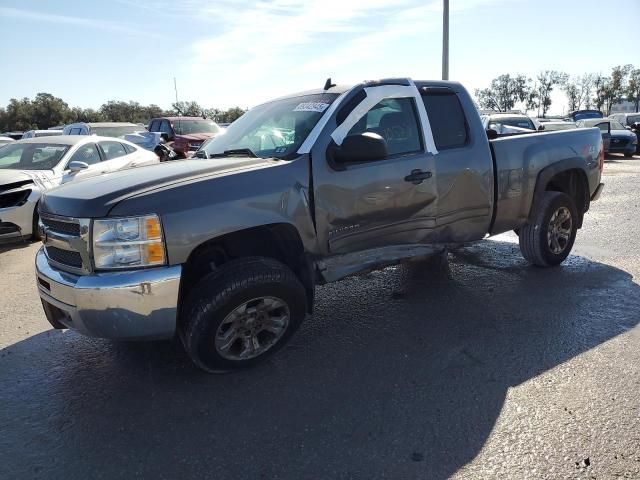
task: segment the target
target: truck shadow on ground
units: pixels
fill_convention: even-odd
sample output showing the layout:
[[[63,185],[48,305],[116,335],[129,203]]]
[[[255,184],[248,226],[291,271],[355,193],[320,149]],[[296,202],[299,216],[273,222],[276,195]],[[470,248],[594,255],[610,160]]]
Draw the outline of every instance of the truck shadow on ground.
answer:
[[[1,478],[130,478],[135,475],[156,478],[448,478],[480,452],[500,415],[508,390],[634,327],[638,321],[640,290],[627,272],[575,256],[559,269],[539,269],[525,265],[515,244],[491,241],[457,251],[445,259],[393,267],[319,288],[314,317],[308,319],[289,346],[263,366],[234,374],[211,377],[194,369],[177,343],[122,344],[84,338],[72,332],[47,331],[0,351],[0,450],[5,458],[0,464]]]

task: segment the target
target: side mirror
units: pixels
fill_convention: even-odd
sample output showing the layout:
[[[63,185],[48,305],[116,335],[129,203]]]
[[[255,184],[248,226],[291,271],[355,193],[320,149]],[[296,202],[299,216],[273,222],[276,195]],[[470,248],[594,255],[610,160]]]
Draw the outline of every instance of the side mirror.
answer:
[[[544,125],[540,125],[537,130],[540,131],[541,131],[545,130],[545,126]]]
[[[498,137],[498,133],[496,130],[492,129],[487,129],[486,132],[487,136],[489,140],[497,139]]]
[[[89,166],[87,163],[79,161],[73,161],[69,163],[68,168],[71,172],[75,173],[88,168]]]
[[[335,161],[341,163],[362,162],[366,162],[384,159],[388,156],[387,144],[383,137],[373,132],[367,132],[360,134],[347,136],[340,147],[335,150]]]

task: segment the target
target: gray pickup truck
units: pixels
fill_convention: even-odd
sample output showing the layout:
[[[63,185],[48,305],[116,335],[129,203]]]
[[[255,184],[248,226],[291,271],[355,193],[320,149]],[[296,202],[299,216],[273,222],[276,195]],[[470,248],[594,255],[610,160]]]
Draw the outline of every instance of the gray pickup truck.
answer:
[[[199,158],[119,172],[51,190],[40,201],[41,232],[44,245],[36,257],[37,284],[47,318],[55,328],[71,328],[90,336],[128,340],[172,338],[177,333],[195,364],[208,371],[226,371],[255,364],[284,345],[313,307],[315,286],[359,272],[441,252],[446,248],[512,230],[518,231],[521,251],[526,259],[537,266],[556,266],[568,256],[591,201],[599,197],[604,157],[600,132],[595,128],[512,136],[489,141],[471,97],[459,83],[401,78],[360,83],[352,87],[331,86],[266,102],[250,110],[198,153]]]

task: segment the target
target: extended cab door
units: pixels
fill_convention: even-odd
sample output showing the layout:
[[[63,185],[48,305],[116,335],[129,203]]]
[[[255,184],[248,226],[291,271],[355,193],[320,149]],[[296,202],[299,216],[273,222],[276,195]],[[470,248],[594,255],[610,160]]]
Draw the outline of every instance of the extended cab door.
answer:
[[[435,158],[435,170],[437,174],[437,192],[438,204],[436,221],[439,241],[454,243],[482,239],[489,230],[493,211],[494,185],[492,156],[484,129],[471,100],[465,90],[460,87],[439,85],[433,86],[425,85],[418,88],[428,116],[436,148],[438,152]]]
[[[434,148],[423,104],[414,85],[395,85],[363,86],[338,107],[334,119],[328,125],[329,132],[316,142],[311,152],[313,173],[313,194],[315,206],[315,216],[319,246],[326,254],[344,254],[383,246],[417,244],[438,240],[435,236],[437,197]],[[388,156],[363,163],[357,161],[335,164],[331,159],[331,149],[341,145],[345,137],[370,132],[378,134],[387,141]]]

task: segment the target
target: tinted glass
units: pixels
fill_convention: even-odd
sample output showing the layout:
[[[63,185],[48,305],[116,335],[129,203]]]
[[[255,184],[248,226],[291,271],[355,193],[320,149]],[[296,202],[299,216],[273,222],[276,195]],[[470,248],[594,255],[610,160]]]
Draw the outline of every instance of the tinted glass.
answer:
[[[130,145],[124,143],[122,144],[128,154],[136,151],[136,148]]]
[[[96,135],[110,137],[124,137],[124,135],[146,130],[144,128],[144,127],[136,125],[130,126],[124,126],[102,127],[92,127],[91,133]]]
[[[105,159],[108,160],[114,159],[126,155],[127,153],[124,147],[121,143],[113,141],[104,141],[99,143],[99,144],[103,151],[105,155]]]
[[[216,123],[210,120],[201,119],[197,120],[187,120],[181,119],[173,122],[173,126],[176,134],[181,135],[200,133],[218,133],[220,129]]]
[[[640,115],[628,115],[626,119],[626,124],[630,126],[634,123],[639,122],[640,122]]]
[[[422,96],[430,123],[437,149],[443,149],[459,147],[465,145],[468,138],[467,125],[463,110],[456,94],[452,93],[427,94]]]
[[[527,117],[492,117],[490,120],[490,124],[508,126],[526,129],[532,130],[536,130],[536,129],[532,121]]]
[[[85,164],[92,165],[98,163],[101,161],[96,145],[94,143],[90,143],[80,147],[70,158],[69,163],[73,161],[77,161],[87,163]]]
[[[52,169],[57,165],[68,150],[70,146],[43,143],[33,144],[18,144],[7,144],[0,149],[0,169],[42,170]]]
[[[165,133],[171,136],[173,133],[170,126],[169,122],[166,120],[162,120],[160,124],[160,128],[159,131],[163,133]]]
[[[368,132],[377,133],[385,139],[389,156],[416,152],[422,149],[419,129],[412,98],[389,98],[381,101],[370,110],[352,127],[347,136]]]

